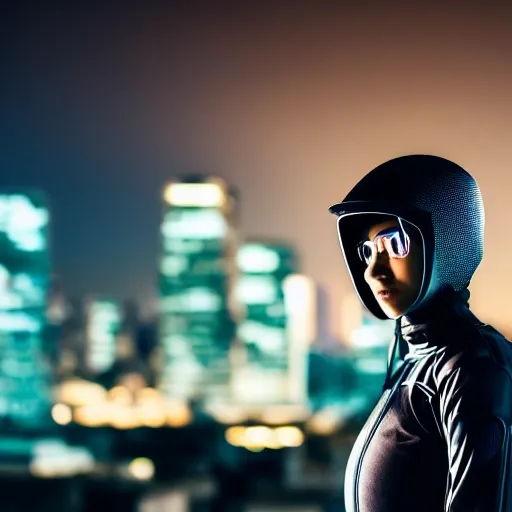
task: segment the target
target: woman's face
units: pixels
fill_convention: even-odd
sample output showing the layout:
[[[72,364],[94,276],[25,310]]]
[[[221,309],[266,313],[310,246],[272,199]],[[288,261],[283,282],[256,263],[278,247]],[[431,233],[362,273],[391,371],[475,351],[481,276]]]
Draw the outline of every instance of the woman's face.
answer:
[[[423,260],[422,247],[411,236],[409,254],[403,258],[392,258],[381,243],[379,247],[379,251],[375,251],[364,273],[364,277],[380,307],[389,318],[395,319],[403,315],[414,303],[419,293],[423,277]],[[372,225],[368,232],[368,240],[372,240],[382,232],[391,228],[401,228],[396,220],[389,220],[384,222]]]

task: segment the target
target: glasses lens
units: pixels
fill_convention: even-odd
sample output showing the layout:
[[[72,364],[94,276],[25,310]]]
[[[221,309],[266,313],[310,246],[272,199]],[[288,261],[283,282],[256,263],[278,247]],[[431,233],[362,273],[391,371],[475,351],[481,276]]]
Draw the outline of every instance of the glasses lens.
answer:
[[[391,233],[384,236],[385,245],[390,257],[397,258],[403,258],[407,256],[409,247],[408,238],[407,234],[404,232],[396,231],[393,233]]]
[[[369,241],[366,242],[358,246],[358,250],[360,259],[366,264],[368,265],[370,262],[372,258],[373,248],[373,242]]]
[[[370,242],[364,242],[366,243],[362,243],[358,244],[357,248],[359,257],[361,261],[367,264],[368,264],[371,258],[371,247],[368,245],[372,243]]]

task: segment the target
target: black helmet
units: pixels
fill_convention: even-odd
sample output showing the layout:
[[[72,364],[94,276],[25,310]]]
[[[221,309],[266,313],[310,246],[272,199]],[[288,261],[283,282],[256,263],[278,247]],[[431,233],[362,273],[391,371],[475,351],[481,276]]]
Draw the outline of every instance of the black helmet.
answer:
[[[419,310],[436,292],[451,287],[456,293],[466,289],[483,256],[484,212],[482,197],[478,185],[469,173],[456,164],[440,157],[427,155],[410,155],[393,159],[378,166],[364,177],[350,192],[343,201],[330,207],[329,211],[339,217],[338,228],[340,243],[348,269],[357,293],[365,307],[378,318],[387,319],[364,279],[364,266],[358,257],[356,247],[364,226],[368,226],[368,214],[397,216],[412,225],[423,245],[424,264],[423,281],[417,299],[408,312]]]

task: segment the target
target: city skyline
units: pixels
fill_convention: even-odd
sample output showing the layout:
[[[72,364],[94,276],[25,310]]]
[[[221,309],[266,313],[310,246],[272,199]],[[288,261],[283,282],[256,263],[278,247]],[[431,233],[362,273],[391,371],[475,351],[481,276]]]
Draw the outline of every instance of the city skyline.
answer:
[[[507,199],[512,183],[508,142],[512,135],[508,97],[512,82],[509,66],[512,45],[509,7],[488,4],[484,14],[473,8],[423,9],[420,5],[405,11],[391,6],[355,7],[295,7],[204,6],[188,5],[161,7],[112,6],[53,9],[10,7],[2,15],[2,93],[0,101],[3,163],[0,187],[42,187],[52,200],[54,266],[70,295],[107,294],[136,298],[145,306],[155,299],[161,190],[172,176],[195,172],[219,175],[240,190],[241,230],[249,237],[284,238],[297,247],[304,272],[329,289],[331,332],[339,334],[339,305],[352,288],[337,242],[335,220],[326,212],[329,205],[339,201],[364,174],[383,161],[403,153],[435,153],[454,160],[473,174],[482,188],[487,218],[485,257],[473,281],[471,305],[477,315],[500,329],[508,325],[508,286],[512,285],[512,272],[502,256],[510,252],[512,241],[504,235],[512,206]]]

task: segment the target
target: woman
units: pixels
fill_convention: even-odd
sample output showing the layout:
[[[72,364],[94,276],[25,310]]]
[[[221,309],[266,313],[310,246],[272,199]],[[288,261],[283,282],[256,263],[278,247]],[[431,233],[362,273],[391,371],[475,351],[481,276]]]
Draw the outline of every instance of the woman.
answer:
[[[390,348],[387,375],[382,396],[355,443],[347,466],[344,491],[346,512],[512,512],[512,463],[510,438],[512,421],[512,345],[490,326],[479,321],[468,309],[469,283],[483,256],[484,211],[479,189],[473,178],[457,164],[435,156],[412,155],[391,160],[374,169],[357,184],[342,202],[331,207],[330,211],[338,216],[338,230],[341,247],[356,291],[365,307],[378,318],[396,320],[395,338]]]

